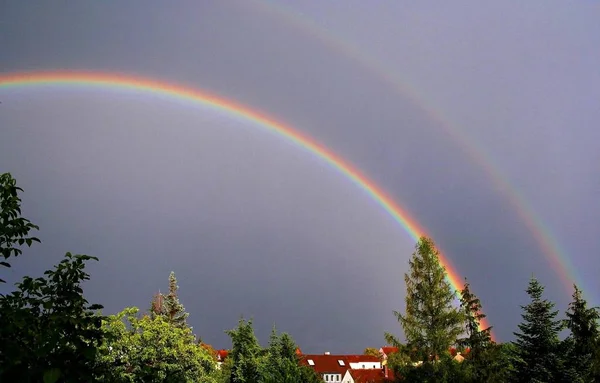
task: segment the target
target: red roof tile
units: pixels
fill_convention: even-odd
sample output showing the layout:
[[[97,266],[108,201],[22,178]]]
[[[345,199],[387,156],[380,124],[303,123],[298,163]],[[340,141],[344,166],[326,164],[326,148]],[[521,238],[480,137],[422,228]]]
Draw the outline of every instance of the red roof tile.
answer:
[[[400,350],[396,347],[386,346],[387,347],[382,347],[382,350],[384,354],[388,355],[392,353],[398,352]]]
[[[379,358],[375,356],[365,355],[329,355],[318,354],[314,355],[304,355],[300,356],[300,364],[311,367],[319,374],[330,373],[338,373],[343,375],[350,367],[350,363],[371,362],[380,362]],[[312,360],[314,364],[312,367],[308,362],[308,360]],[[344,362],[343,366],[339,364],[339,360]]]
[[[393,382],[393,372],[388,369],[388,378],[385,377],[385,372],[381,369],[365,369],[363,370],[358,369],[354,370],[350,370],[350,374],[352,377],[355,383],[376,383]]]
[[[226,359],[228,355],[228,351],[226,350],[218,350],[217,352],[217,356],[218,360],[222,362]]]

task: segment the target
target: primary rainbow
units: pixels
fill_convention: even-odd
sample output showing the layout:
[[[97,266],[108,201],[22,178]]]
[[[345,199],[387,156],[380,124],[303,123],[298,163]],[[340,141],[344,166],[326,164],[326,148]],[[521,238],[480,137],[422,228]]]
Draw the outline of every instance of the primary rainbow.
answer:
[[[302,133],[261,113],[227,100],[213,96],[202,91],[164,82],[126,75],[96,72],[17,72],[0,74],[0,89],[32,86],[37,87],[52,85],[66,85],[139,91],[165,95],[176,100],[190,101],[211,107],[232,116],[247,120],[252,122],[264,130],[281,137],[293,143],[324,161],[341,173],[370,196],[403,227],[413,240],[417,241],[425,232],[413,218],[402,208],[393,201],[384,191],[363,175],[353,166],[313,139]],[[462,280],[446,256],[441,255],[440,260],[447,272],[449,282],[457,292],[461,290],[463,285]],[[481,324],[482,329],[490,326],[485,319]]]

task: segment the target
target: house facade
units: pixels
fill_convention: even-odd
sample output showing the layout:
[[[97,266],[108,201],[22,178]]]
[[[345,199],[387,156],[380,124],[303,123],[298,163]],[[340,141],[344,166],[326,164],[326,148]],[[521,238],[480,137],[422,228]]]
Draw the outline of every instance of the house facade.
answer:
[[[327,383],[345,383],[350,380],[353,383],[363,383],[362,376],[379,376],[380,374],[383,379],[384,374],[380,357],[368,355],[331,355],[329,352],[324,354],[300,355],[300,363],[311,368]],[[367,372],[354,378],[352,374],[348,375],[348,371],[367,371]]]

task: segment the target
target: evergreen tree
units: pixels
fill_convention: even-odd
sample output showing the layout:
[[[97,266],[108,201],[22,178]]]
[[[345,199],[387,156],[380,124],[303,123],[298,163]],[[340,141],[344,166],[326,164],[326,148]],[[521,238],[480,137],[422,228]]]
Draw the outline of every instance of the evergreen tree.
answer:
[[[461,292],[461,308],[466,316],[465,329],[466,338],[459,339],[458,344],[464,349],[468,348],[469,352],[466,355],[466,363],[473,366],[472,373],[473,380],[477,382],[503,382],[505,378],[504,370],[499,348],[491,338],[491,327],[480,329],[482,321],[486,316],[482,311],[482,306],[478,297],[470,291],[470,286],[465,278],[465,284]]]
[[[557,382],[562,380],[562,362],[560,352],[559,332],[564,328],[562,321],[555,319],[559,311],[553,311],[555,305],[542,297],[544,288],[533,276],[526,291],[532,302],[525,306],[521,306],[524,311],[522,315],[523,321],[519,326],[521,333],[513,333],[516,337],[513,360],[514,372],[513,377],[515,382]]]
[[[174,272],[171,272],[169,278],[169,293],[161,299],[162,303],[158,312],[162,312],[166,317],[167,321],[173,325],[182,328],[187,326],[187,317],[190,315],[185,310],[184,306],[180,302],[177,293],[178,287],[176,278]]]
[[[447,279],[446,271],[439,261],[439,253],[431,239],[425,237],[421,237],[409,262],[410,268],[410,273],[404,275],[407,288],[406,299],[406,313],[403,315],[395,311],[395,315],[403,327],[409,349],[416,349],[422,361],[430,357],[434,358],[446,353],[451,345],[456,343],[457,338],[463,331],[464,316],[461,311],[453,306],[456,295]],[[398,340],[392,335],[386,333],[386,339],[390,344],[399,345]]]
[[[465,284],[461,292],[460,305],[466,318],[465,323],[466,337],[458,340],[458,344],[464,348],[470,348],[469,354],[472,358],[476,358],[493,344],[491,336],[491,327],[484,329],[480,329],[482,321],[486,316],[482,311],[482,306],[479,298],[470,291],[470,286],[465,277]]]
[[[230,383],[250,383],[259,382],[260,376],[260,360],[261,348],[255,335],[252,324],[252,320],[245,321],[242,317],[238,323],[238,328],[226,331],[232,341],[232,348],[227,359],[231,361],[231,369],[228,381]]]
[[[599,314],[596,308],[588,308],[587,303],[578,287],[574,285],[573,301],[569,304],[569,308],[566,313],[567,318],[565,323],[571,334],[564,342],[567,356],[566,369],[579,375],[581,382],[594,382],[593,370],[594,359],[600,335],[598,324]]]

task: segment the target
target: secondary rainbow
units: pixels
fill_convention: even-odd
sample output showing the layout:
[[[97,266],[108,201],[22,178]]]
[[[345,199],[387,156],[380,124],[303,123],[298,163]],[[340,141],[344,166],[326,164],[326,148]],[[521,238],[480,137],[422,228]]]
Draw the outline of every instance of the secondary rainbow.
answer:
[[[403,227],[413,240],[417,241],[425,232],[411,216],[390,198],[387,194],[347,161],[342,159],[327,148],[306,135],[261,113],[230,101],[212,95],[199,90],[164,82],[126,75],[94,72],[17,72],[0,74],[0,90],[5,89],[26,87],[30,86],[37,87],[52,85],[71,85],[76,86],[130,90],[162,94],[174,99],[191,101],[208,106],[222,112],[251,122],[264,130],[281,137],[323,160],[363,190],[387,212],[398,223]],[[462,280],[447,257],[442,254],[440,259],[447,271],[449,281],[453,288],[459,292],[462,287]],[[483,328],[490,326],[486,320],[481,323]]]
[[[436,105],[405,78],[400,78],[398,72],[386,67],[348,42],[334,34],[303,15],[297,13],[294,9],[280,2],[265,0],[254,0],[243,3],[270,14],[275,18],[283,20],[288,25],[292,25],[324,44],[332,50],[341,53],[362,66],[394,89],[398,93],[409,100],[431,118],[438,126],[446,131],[485,172],[496,187],[507,199],[515,210],[519,217],[532,234],[546,258],[556,273],[570,298],[574,281],[588,292],[582,279],[578,276],[575,268],[549,227],[534,210],[520,191],[514,186],[487,152],[482,149],[475,139],[446,117],[442,112],[442,108]]]

